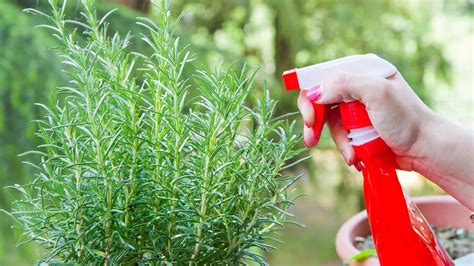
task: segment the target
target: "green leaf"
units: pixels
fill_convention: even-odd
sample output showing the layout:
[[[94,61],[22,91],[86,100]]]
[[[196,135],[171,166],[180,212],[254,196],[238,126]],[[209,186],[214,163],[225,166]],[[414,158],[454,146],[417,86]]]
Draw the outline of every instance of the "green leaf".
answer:
[[[355,261],[362,261],[368,258],[372,257],[376,257],[377,255],[376,250],[374,249],[367,249],[361,251],[357,254],[348,259],[347,262],[348,263]]]

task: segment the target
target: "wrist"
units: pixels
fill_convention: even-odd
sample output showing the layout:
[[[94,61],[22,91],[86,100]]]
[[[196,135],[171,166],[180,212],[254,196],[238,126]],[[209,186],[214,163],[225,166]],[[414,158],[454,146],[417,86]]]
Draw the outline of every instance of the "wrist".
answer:
[[[434,172],[437,161],[441,159],[446,151],[445,145],[449,143],[445,140],[447,136],[446,129],[450,126],[446,125],[447,121],[446,121],[430,110],[428,110],[419,120],[420,122],[417,131],[417,135],[415,143],[413,145],[412,153],[411,155],[413,159],[413,169],[419,173],[430,179],[435,178],[439,175]]]
[[[420,128],[418,137],[419,141],[416,155],[414,161],[414,170],[439,185],[443,183],[448,179],[452,177],[458,176],[461,169],[456,169],[457,161],[462,161],[467,159],[463,151],[468,143],[463,129],[444,118],[432,112],[425,119],[423,124]]]
[[[474,147],[474,137],[471,131],[466,130],[444,118],[434,115],[420,131],[420,139],[424,139],[423,144],[417,159],[413,161],[413,169],[421,174],[436,184],[446,192],[454,197],[470,209],[474,210],[474,204],[472,200],[472,195],[474,191],[474,179],[472,175],[474,171],[474,167],[472,163]]]

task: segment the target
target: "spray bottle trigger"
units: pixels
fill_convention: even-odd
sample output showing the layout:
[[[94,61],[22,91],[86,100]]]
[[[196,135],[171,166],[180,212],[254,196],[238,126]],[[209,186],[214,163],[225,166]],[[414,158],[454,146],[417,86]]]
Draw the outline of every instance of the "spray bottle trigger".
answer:
[[[319,104],[312,102],[312,104],[315,116],[315,122],[314,120],[313,130],[315,138],[319,141],[327,116],[328,108],[328,106]]]

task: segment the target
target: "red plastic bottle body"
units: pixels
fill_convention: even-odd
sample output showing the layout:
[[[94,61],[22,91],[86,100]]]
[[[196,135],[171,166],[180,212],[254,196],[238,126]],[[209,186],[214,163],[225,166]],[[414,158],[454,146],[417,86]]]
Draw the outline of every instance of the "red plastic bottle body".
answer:
[[[380,262],[382,266],[400,266],[404,265],[415,266],[450,266],[454,265],[452,261],[436,238],[429,225],[417,208],[405,195],[401,187],[396,174],[395,156],[373,127],[365,107],[362,103],[353,100],[353,102],[338,103],[343,126],[347,130],[354,130],[353,135],[358,140],[353,142],[358,161],[357,165],[361,167],[364,177],[364,196],[371,230]],[[322,77],[314,78],[314,74],[319,71],[327,74],[344,65],[339,60],[339,64],[333,64],[323,66],[319,65],[315,68],[307,68],[303,71],[295,69],[283,73],[283,79],[287,90],[292,90],[304,87],[308,89],[311,83],[318,84]],[[372,75],[386,77],[396,72],[396,68],[389,63],[365,58],[358,62],[362,69],[366,67],[371,69]],[[313,108],[315,112],[315,122],[313,128],[316,137],[318,138],[324,125],[329,107],[313,103]],[[353,58],[346,61],[349,70],[356,71]]]
[[[354,146],[357,158],[363,163],[362,171],[364,176],[364,196],[371,230],[379,259],[382,266],[397,266],[401,265],[422,266],[429,265],[442,266],[455,265],[440,244],[426,221],[414,204],[407,200],[396,175],[395,156],[381,137],[359,146]],[[344,127],[348,130],[358,128],[362,125],[367,126],[366,114],[347,115],[346,110],[353,112],[366,112],[359,102],[342,103],[340,107]]]

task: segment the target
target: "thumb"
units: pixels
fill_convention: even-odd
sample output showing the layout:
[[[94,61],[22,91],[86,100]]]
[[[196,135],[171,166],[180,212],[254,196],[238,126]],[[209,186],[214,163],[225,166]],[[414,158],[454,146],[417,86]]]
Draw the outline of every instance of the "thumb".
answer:
[[[385,78],[359,75],[354,75],[346,73],[339,73],[322,82],[324,83],[319,88],[319,96],[315,103],[322,104],[331,104],[346,101],[358,100],[365,104],[372,102],[377,99],[382,99],[391,84]],[[309,91],[308,95],[312,93]]]

